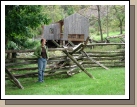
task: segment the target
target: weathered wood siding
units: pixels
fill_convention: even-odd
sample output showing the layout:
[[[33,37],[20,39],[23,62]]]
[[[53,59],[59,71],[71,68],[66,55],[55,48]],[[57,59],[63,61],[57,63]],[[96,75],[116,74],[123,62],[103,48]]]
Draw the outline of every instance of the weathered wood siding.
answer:
[[[79,14],[76,13],[72,15],[67,17],[67,18],[64,19],[64,35],[63,39],[66,40],[68,40],[68,34],[84,34],[84,40],[86,40],[86,39],[89,35],[89,23],[88,18],[85,17]]]
[[[63,38],[60,38],[61,30],[60,24],[58,23],[52,24],[45,26],[44,27],[44,38],[48,40],[68,40],[68,35],[71,34],[80,34],[84,35],[84,40],[86,40],[86,39],[89,35],[89,22],[88,18],[84,17],[84,16],[77,13],[73,14],[64,19],[64,25]],[[54,34],[50,33],[50,28],[52,28],[54,30],[53,33]]]
[[[60,32],[60,27],[59,23],[54,23],[56,24],[52,24],[44,26],[44,38],[47,40],[59,40]],[[50,29],[53,29],[53,33],[50,32]]]

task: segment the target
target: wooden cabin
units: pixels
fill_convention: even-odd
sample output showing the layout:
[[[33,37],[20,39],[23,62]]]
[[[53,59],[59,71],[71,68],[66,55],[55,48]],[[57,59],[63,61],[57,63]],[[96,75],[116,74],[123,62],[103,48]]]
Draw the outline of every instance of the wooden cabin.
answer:
[[[89,22],[88,18],[87,18],[84,16],[77,13],[73,14],[69,16],[64,19],[57,22],[56,23],[44,26],[44,37],[48,42],[49,44],[51,40],[56,40],[59,44],[64,45],[69,41],[67,40],[74,42],[72,43],[77,44],[86,40],[86,39],[89,35]]]
[[[89,35],[89,22],[87,18],[82,15],[78,14],[79,13],[74,13],[76,14],[73,14],[64,19],[64,35],[63,35],[65,40],[69,40],[75,42],[82,42],[86,40],[86,39]]]

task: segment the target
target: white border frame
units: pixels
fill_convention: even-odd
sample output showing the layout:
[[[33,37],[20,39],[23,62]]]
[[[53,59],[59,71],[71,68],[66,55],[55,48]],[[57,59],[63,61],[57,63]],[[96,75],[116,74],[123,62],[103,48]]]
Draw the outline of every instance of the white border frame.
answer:
[[[1,33],[2,37],[1,42],[2,49],[1,62],[1,95],[1,99],[129,99],[129,1],[94,1],[17,1],[1,1]],[[125,51],[125,95],[5,95],[5,50],[5,30],[5,5],[44,5],[42,4],[49,5],[84,5],[119,5],[125,5],[125,48],[126,46]]]

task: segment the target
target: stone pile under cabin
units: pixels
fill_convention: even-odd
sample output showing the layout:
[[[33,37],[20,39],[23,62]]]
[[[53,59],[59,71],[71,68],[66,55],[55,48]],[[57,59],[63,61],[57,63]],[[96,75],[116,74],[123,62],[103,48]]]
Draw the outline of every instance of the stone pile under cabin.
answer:
[[[87,18],[84,16],[77,13],[73,14],[69,16],[64,19],[52,24],[48,25],[44,25],[43,29],[44,33],[43,31],[43,37],[47,40],[47,44],[49,47],[53,47],[55,45],[52,42],[52,40],[54,40],[61,45],[65,45],[70,41],[77,45],[78,44],[86,40],[86,39],[89,35],[89,22],[88,18]]]

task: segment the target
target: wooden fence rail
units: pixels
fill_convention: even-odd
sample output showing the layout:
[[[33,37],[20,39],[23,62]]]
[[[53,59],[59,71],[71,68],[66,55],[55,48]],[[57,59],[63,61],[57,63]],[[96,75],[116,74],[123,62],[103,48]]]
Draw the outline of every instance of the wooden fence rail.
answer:
[[[84,49],[85,47],[96,46],[101,46],[106,45],[104,46],[111,45],[126,45],[123,43],[114,43],[116,44],[110,43],[97,43],[99,44],[86,45],[86,46],[82,44],[77,47],[63,48],[49,48],[49,51],[62,51],[67,55],[58,56],[54,56],[49,58],[46,69],[45,76],[49,77],[51,76],[62,75],[71,76],[75,74],[80,73],[82,70],[88,74],[89,75],[90,75],[87,71],[84,71],[87,66],[88,68],[97,67],[102,67],[106,69],[109,69],[106,67],[124,67],[125,65],[125,52],[124,50],[114,51],[101,51],[85,52]],[[26,78],[36,76],[38,75],[37,70],[38,69],[37,64],[37,58],[12,58],[8,59],[5,59],[6,74],[10,76],[7,76],[4,78],[12,80],[11,79],[11,78],[14,79],[12,82],[17,85],[19,86],[17,87],[23,88],[23,87],[16,78]],[[13,52],[21,53],[25,53],[34,52],[34,50],[6,50],[5,53],[15,53]],[[23,71],[24,73],[22,74],[18,74],[17,76],[16,72],[20,73],[18,72]],[[35,66],[28,66],[30,65],[34,65],[35,63]],[[20,65],[25,65],[22,67]],[[11,73],[14,72],[13,74]],[[79,51],[80,49],[80,53]]]
[[[13,52],[21,53],[34,52],[34,49],[29,50],[31,49],[27,50],[5,50],[5,53],[15,53]],[[50,48],[47,50],[52,51],[61,51],[65,50],[72,51],[74,49],[70,48]]]
[[[86,47],[95,46],[103,46],[108,45],[106,46],[111,45],[125,45],[125,43],[95,43],[88,45],[87,43]],[[14,52],[21,53],[34,52],[34,49],[30,49],[32,50],[5,50],[5,53],[13,53]],[[70,47],[71,48],[50,48],[47,50],[52,51],[62,51],[66,50],[71,51],[74,49]]]
[[[94,44],[86,45],[87,47],[90,46],[102,46],[115,45],[125,45],[125,43],[92,43]]]

